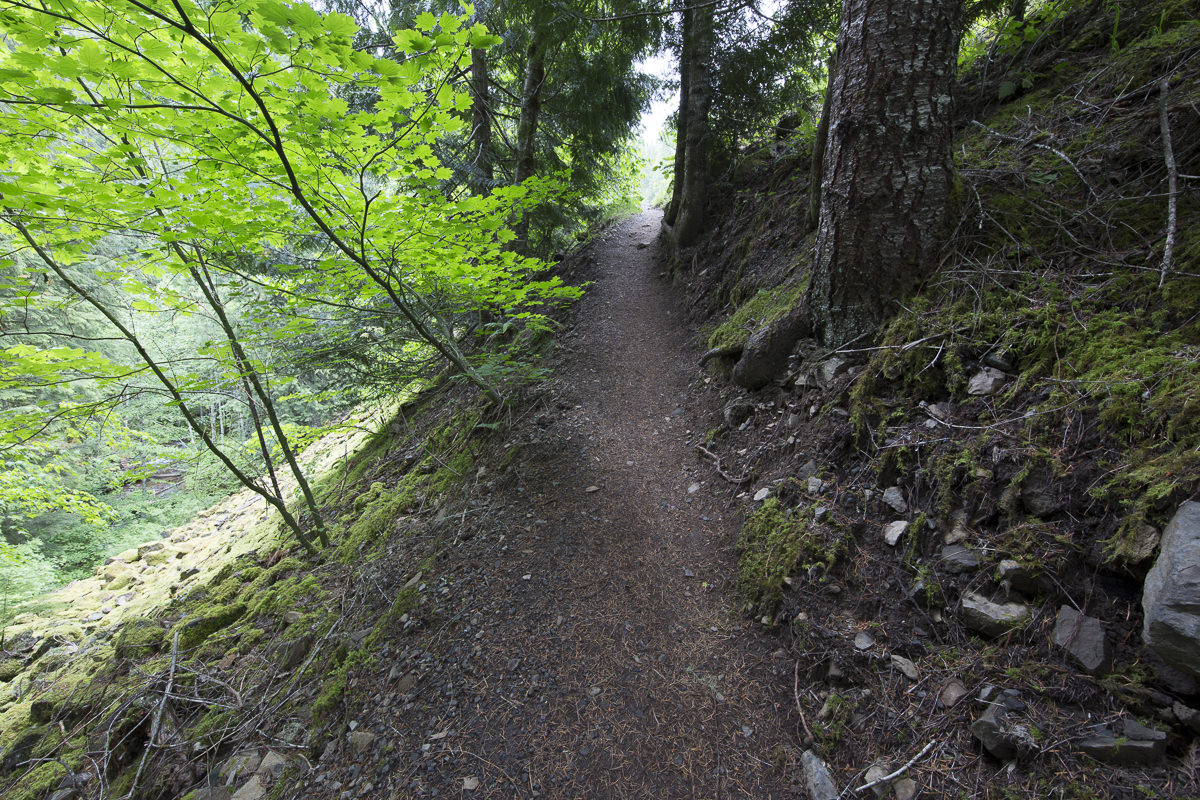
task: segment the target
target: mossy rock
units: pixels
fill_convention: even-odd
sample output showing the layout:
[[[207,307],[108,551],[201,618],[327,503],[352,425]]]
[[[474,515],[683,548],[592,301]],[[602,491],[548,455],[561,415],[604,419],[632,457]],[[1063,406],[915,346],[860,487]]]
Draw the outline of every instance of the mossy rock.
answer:
[[[19,675],[24,670],[24,661],[16,657],[5,657],[0,660],[0,682],[7,682],[11,681]]]
[[[708,343],[709,348],[730,348],[743,346],[754,331],[779,319],[798,304],[804,293],[806,286],[806,280],[792,285],[785,285],[759,291],[755,296],[741,306],[709,336]]]
[[[246,605],[240,602],[214,608],[196,618],[184,623],[179,629],[180,633],[179,645],[183,650],[189,650],[202,644],[210,638],[213,634],[230,626],[242,617],[246,612]]]
[[[142,619],[134,619],[125,623],[117,637],[115,643],[117,659],[139,658],[158,653],[164,646],[166,639],[166,630],[154,620]]]

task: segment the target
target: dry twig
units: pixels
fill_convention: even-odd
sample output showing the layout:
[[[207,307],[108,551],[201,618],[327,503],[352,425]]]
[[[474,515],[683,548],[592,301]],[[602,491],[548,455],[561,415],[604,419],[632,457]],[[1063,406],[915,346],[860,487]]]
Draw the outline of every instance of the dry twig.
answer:
[[[858,787],[854,791],[859,792],[890,781],[898,777],[906,771],[936,745],[936,740],[932,740],[919,752],[911,759],[898,769],[889,774],[878,779]]]
[[[747,474],[740,478],[736,478],[724,471],[721,465],[721,461],[719,457],[701,445],[696,445],[697,449],[714,460],[716,469],[719,475],[727,481],[735,485],[743,485],[751,480],[751,476]]]
[[[1171,268],[1177,229],[1177,192],[1178,172],[1173,150],[1168,107],[1169,77],[1163,77],[1159,83],[1159,117],[1164,153],[1164,159],[1168,174],[1168,222],[1159,282],[1158,287],[1161,289]]]

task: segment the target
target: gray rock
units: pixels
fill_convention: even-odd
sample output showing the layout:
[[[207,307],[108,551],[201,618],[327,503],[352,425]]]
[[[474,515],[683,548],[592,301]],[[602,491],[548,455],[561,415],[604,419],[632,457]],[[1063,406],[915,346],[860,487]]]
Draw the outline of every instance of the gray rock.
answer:
[[[819,367],[821,381],[825,386],[831,383],[838,377],[846,371],[848,364],[845,360],[835,356],[821,363]]]
[[[872,765],[867,771],[863,778],[863,784],[870,784],[880,780],[889,774],[890,770],[883,765],[878,763]],[[872,792],[876,797],[881,798],[887,793],[889,788],[886,783],[881,783],[872,787]]]
[[[1101,727],[1091,736],[1078,743],[1077,750],[1105,763],[1124,766],[1155,766],[1163,760],[1166,750],[1166,738],[1164,734],[1127,721],[1125,725],[1125,735],[1119,738],[1108,728]],[[1149,738],[1135,738],[1144,734]]]
[[[911,680],[918,681],[919,673],[917,667],[912,661],[902,656],[893,654],[891,657],[891,662],[894,667]]]
[[[262,800],[266,797],[267,789],[261,777],[257,775],[255,775],[234,793],[231,800]]]
[[[1172,711],[1179,722],[1191,729],[1194,733],[1200,734],[1200,711],[1189,707],[1180,702],[1176,701],[1172,707]]]
[[[349,734],[349,745],[351,750],[354,754],[361,755],[369,751],[376,738],[375,734],[364,731],[355,731]]]
[[[238,752],[226,760],[219,771],[224,778],[235,780],[239,777],[257,771],[262,760],[260,753],[256,750]]]
[[[281,755],[273,751],[269,751],[263,758],[256,772],[256,774],[273,781],[279,777],[287,766],[286,759]]]
[[[970,629],[989,637],[998,637],[1017,627],[1022,625],[1029,619],[1029,608],[1022,603],[995,603],[975,593],[966,593],[962,599],[962,620],[964,625]]]
[[[1086,672],[1092,675],[1106,674],[1111,669],[1111,650],[1106,638],[1102,623],[1097,619],[1081,614],[1071,607],[1064,605],[1059,610],[1052,638],[1055,644],[1065,649],[1072,660]]]
[[[883,502],[899,513],[906,513],[908,510],[908,505],[899,487],[893,486],[888,488],[884,491],[882,496]]]
[[[944,685],[939,694],[939,700],[943,707],[950,708],[969,693],[964,684],[959,679],[955,678],[950,680]]]
[[[917,784],[912,778],[902,777],[892,783],[892,787],[896,800],[911,800],[915,797],[917,790]]]
[[[290,641],[281,642],[273,648],[275,657],[280,670],[289,671],[301,665],[312,648],[314,638],[310,633],[297,639]]]
[[[998,759],[1006,761],[1015,757],[1016,752],[1007,741],[1004,734],[1008,727],[1007,720],[1007,710],[1000,704],[989,704],[983,713],[971,723],[971,733],[978,739],[986,750]]]
[[[895,546],[908,527],[909,523],[904,520],[898,520],[886,525],[883,530],[883,537],[885,542],[890,546]]]
[[[1021,485],[1020,499],[1026,511],[1040,518],[1047,518],[1061,511],[1064,503],[1055,491],[1053,486],[1039,480],[1028,479]]]
[[[992,367],[986,367],[972,377],[968,384],[968,394],[975,396],[990,396],[1000,391],[1008,382],[1008,375]]]
[[[992,351],[982,357],[981,361],[984,365],[992,367],[1003,372],[1011,372],[1015,367],[1015,362],[1013,361],[1012,354],[1006,351]]]
[[[861,631],[856,634],[854,641],[855,648],[861,651],[870,649],[875,643],[875,638],[869,633],[865,631]]]
[[[798,469],[795,476],[798,480],[807,482],[808,479],[816,474],[818,470],[818,466],[814,460],[811,459]]]
[[[1143,597],[1144,622],[1143,635],[1146,642],[1167,664],[1193,676],[1200,677],[1200,568],[1200,502],[1190,501],[1182,504],[1162,533],[1160,554],[1145,579]]]
[[[805,750],[801,757],[809,796],[812,800],[837,800],[839,795],[827,766],[819,757],[810,750]]]
[[[827,489],[828,485],[826,482],[816,477],[810,477],[807,481],[807,489],[810,494],[818,494],[822,493]]]
[[[725,407],[723,413],[724,419],[730,426],[735,427],[739,426],[753,416],[755,410],[755,406],[753,402],[745,398],[738,397],[730,401]]]
[[[942,549],[938,561],[938,566],[941,570],[954,574],[963,574],[973,572],[979,568],[980,562],[978,554],[973,550],[959,543],[945,545]]]
[[[1005,559],[998,564],[996,575],[997,579],[1007,591],[1015,590],[1029,596],[1046,595],[1053,586],[1047,577],[1012,559]]]
[[[1038,748],[1035,738],[1029,726],[1022,724],[1014,724],[1009,720],[1010,715],[1008,709],[1001,704],[990,704],[985,710],[971,725],[972,734],[978,738],[989,753],[1000,761],[1024,760],[1036,753]]]

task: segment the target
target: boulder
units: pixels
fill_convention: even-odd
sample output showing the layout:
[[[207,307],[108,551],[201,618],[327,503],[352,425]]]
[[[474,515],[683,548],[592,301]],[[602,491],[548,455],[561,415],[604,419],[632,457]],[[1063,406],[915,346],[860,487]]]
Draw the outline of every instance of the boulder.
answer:
[[[1026,605],[1012,602],[1001,604],[995,603],[975,593],[966,593],[962,599],[962,620],[964,625],[970,629],[989,637],[997,637],[1025,623],[1029,617],[1029,609]]]
[[[1102,623],[1097,619],[1081,614],[1071,607],[1064,605],[1059,610],[1052,638],[1055,644],[1066,650],[1072,661],[1089,674],[1096,675],[1107,673],[1111,667],[1111,650],[1107,641]]]
[[[1200,502],[1190,501],[1182,504],[1162,533],[1160,554],[1145,579],[1142,603],[1144,614],[1143,636],[1147,644],[1167,664],[1190,675],[1200,677],[1200,567]]]

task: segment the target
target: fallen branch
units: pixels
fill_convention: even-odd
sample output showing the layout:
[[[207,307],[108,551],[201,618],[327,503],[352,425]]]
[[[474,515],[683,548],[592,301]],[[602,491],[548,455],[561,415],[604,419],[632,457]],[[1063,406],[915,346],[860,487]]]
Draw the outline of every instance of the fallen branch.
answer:
[[[697,449],[714,460],[716,469],[719,475],[727,481],[735,485],[743,485],[751,480],[751,476],[747,475],[737,478],[733,477],[723,470],[720,458],[715,454],[700,445],[696,445]]]
[[[936,745],[936,740],[929,742],[924,748],[905,764],[895,771],[876,780],[858,787],[854,791],[859,792],[890,781],[898,777],[906,771]]]
[[[1159,113],[1161,133],[1163,140],[1164,159],[1168,174],[1168,223],[1158,286],[1161,290],[1165,283],[1166,277],[1171,268],[1177,229],[1177,190],[1178,172],[1173,149],[1168,106],[1169,78],[1164,76],[1159,83]]]
[[[799,660],[794,664],[794,685],[793,689],[795,702],[802,725],[806,734],[805,744],[810,745],[816,740],[808,725],[804,714],[799,692]]]
[[[173,638],[170,667],[166,687],[155,714],[147,744],[130,788],[129,797],[134,796],[137,790],[138,784],[150,753],[155,746],[160,730],[163,716],[168,699],[171,697],[177,665],[179,631],[176,630]]]

